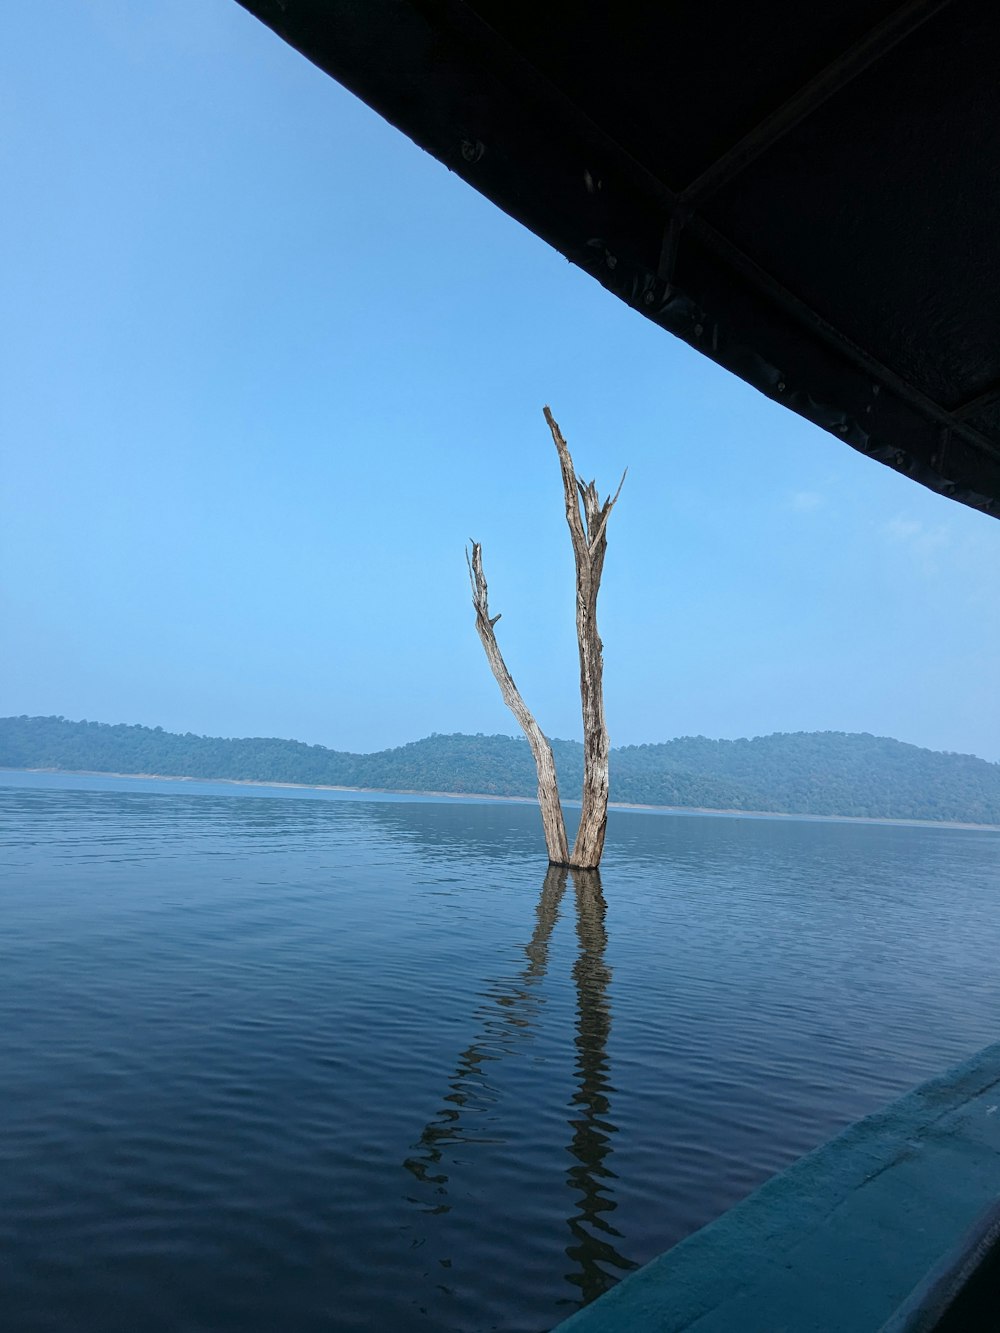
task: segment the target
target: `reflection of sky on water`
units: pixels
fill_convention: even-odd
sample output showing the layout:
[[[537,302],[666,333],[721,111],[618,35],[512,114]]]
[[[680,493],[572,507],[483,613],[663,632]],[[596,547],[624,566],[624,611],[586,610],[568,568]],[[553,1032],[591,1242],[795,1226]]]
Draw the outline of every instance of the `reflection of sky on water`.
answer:
[[[291,1310],[299,1330],[378,1328],[543,1328],[725,1207],[766,1176],[843,1125],[997,1036],[997,834],[861,825],[612,813],[602,881],[546,874],[538,809],[525,805],[249,794],[137,782],[106,792],[107,779],[0,780],[0,1054],[12,1089],[0,1107],[0,1223],[20,1247],[67,1256],[63,1285],[24,1289],[32,1307],[63,1298],[84,1333],[108,1333],[107,1311],[87,1323],[80,1300],[95,1272],[120,1291],[121,1259],[150,1227],[169,1242],[151,1268],[160,1294],[176,1289],[173,1253],[219,1333],[273,1328]],[[244,1281],[266,1253],[267,1293]]]

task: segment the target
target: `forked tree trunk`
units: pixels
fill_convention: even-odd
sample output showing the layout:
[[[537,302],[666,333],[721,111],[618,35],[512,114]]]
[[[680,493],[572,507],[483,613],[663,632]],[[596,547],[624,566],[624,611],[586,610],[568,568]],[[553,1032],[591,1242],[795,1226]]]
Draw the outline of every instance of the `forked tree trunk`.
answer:
[[[624,474],[615,495],[601,503],[594,481],[584,484],[576,475],[567,444],[548,407],[543,408],[558,453],[563,480],[567,523],[570,529],[576,568],[576,613],[584,739],[584,777],[581,818],[573,851],[570,857],[551,746],[525,704],[500,653],[493,629],[500,616],[490,617],[481,546],[473,541],[471,560],[467,557],[479,635],[504,699],[519,722],[533,752],[538,776],[538,794],[550,864],[593,870],[599,865],[605,841],[609,787],[609,741],[603,706],[603,646],[597,630],[596,607],[607,543],[606,526],[624,481]]]

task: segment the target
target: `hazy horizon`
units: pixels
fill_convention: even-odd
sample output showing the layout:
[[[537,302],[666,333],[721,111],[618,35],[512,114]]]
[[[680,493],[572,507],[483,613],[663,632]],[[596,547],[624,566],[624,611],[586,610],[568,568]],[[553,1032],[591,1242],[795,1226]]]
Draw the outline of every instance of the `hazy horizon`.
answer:
[[[997,521],[933,494],[779,407],[636,315],[457,179],[229,0],[152,0],[140,7],[98,0],[71,7],[44,0],[10,14],[0,60],[6,133],[0,149],[13,205],[0,218],[5,253],[0,434],[7,444],[0,510],[0,713],[103,719],[150,718],[167,730],[205,735],[303,737],[337,750],[368,754],[436,733],[515,734],[475,634],[462,547],[481,539],[500,643],[514,676],[547,735],[580,738],[571,558],[556,457],[540,411],[549,402],[583,474],[608,491],[630,470],[612,521],[600,614],[610,735],[616,746],[696,734],[730,738],[804,731],[866,733],[1000,761],[1000,605],[994,588],[1000,543]]]
[[[872,732],[853,732],[833,727],[820,729],[800,728],[795,731],[781,731],[730,736],[713,736],[696,731],[641,741],[616,743],[612,736],[612,750],[644,745],[668,745],[675,741],[695,738],[713,741],[753,741],[779,735],[807,734],[812,735],[867,735],[939,753],[955,754],[980,759],[988,763],[1000,763],[970,751],[952,751],[921,745],[907,738]],[[400,748],[439,736],[478,736],[499,737],[526,742],[523,732],[515,727],[490,732],[436,731],[410,737],[368,750],[341,750],[342,753],[369,754]],[[335,750],[339,748],[302,736],[284,736],[258,731],[235,735],[216,731],[190,732],[204,739],[239,740],[278,740]],[[98,718],[73,718],[57,713],[5,715],[22,717],[60,718],[72,724],[95,723],[99,725],[136,727],[182,735],[186,734],[156,723]],[[548,739],[555,743],[582,744],[577,738],[549,734]]]

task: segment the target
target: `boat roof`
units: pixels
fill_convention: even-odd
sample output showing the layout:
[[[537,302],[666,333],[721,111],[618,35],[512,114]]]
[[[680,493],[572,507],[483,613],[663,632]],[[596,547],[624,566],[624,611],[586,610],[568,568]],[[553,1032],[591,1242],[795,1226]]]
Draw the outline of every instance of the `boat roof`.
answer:
[[[498,0],[241,0],[245,8],[474,187],[643,315],[769,396],[874,459],[963,504],[1000,515],[1000,17],[994,0],[839,0],[835,6],[776,0],[738,7],[715,0],[595,0],[575,7]]]

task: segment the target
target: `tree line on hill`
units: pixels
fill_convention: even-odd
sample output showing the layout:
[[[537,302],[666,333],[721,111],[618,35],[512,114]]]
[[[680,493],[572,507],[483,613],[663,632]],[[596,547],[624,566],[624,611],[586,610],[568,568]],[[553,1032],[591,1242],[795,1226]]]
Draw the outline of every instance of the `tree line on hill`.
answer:
[[[836,732],[806,732],[733,740],[685,737],[664,743],[617,748],[611,751],[611,800],[616,802],[681,807],[1000,824],[1000,765],[967,755],[932,751],[887,738]],[[501,796],[534,796],[536,771],[526,740],[504,736],[438,735],[378,753],[356,754],[275,738],[225,739],[173,733],[145,726],[20,716],[0,719],[0,767],[150,774],[426,792],[474,793]],[[582,746],[575,741],[552,741],[563,797],[574,799],[582,782]]]

